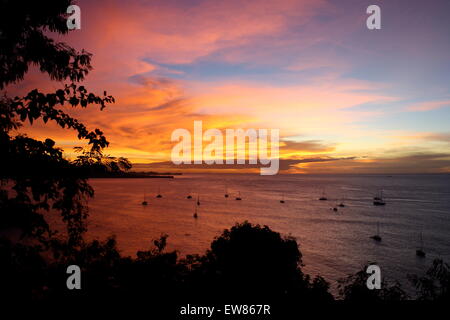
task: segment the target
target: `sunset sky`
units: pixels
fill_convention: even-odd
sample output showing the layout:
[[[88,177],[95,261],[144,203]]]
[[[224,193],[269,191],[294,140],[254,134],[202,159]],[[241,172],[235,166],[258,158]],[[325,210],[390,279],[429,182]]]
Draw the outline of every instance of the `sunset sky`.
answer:
[[[205,128],[280,128],[282,168],[291,172],[321,173],[326,172],[384,173],[407,172],[450,172],[450,0],[418,1],[375,1],[353,0],[333,1],[311,0],[267,0],[249,1],[179,0],[133,1],[78,1],[81,11],[81,29],[56,39],[93,53],[93,70],[83,85],[100,95],[105,90],[116,98],[116,103],[99,112],[95,107],[85,110],[69,110],[91,128],[100,127],[111,142],[108,154],[127,157],[134,163],[166,162],[170,160],[171,132],[179,127],[193,131],[193,120],[202,120]],[[26,131],[32,136],[43,139],[51,136],[70,156],[72,147],[80,145],[74,132],[38,123]],[[24,93],[35,88],[53,91],[61,86],[33,68],[23,83],[8,86],[7,91]],[[366,29],[366,9],[371,3],[381,6],[382,30]]]

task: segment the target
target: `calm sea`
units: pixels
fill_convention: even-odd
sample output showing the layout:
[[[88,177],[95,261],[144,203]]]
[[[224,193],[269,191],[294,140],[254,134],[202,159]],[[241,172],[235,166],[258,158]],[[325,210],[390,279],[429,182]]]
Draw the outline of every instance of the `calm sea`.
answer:
[[[320,274],[335,285],[336,280],[359,270],[367,262],[376,262],[381,268],[383,277],[398,280],[405,284],[408,273],[422,274],[430,266],[433,259],[439,257],[450,263],[450,175],[288,175],[266,176],[247,174],[187,174],[170,179],[92,179],[91,183],[95,189],[95,196],[90,202],[89,237],[103,239],[112,234],[116,235],[122,253],[132,255],[151,246],[151,241],[163,233],[169,234],[168,248],[177,250],[183,255],[191,253],[204,253],[210,243],[222,230],[244,220],[268,226],[273,230],[297,238],[303,257],[304,271],[312,275]],[[387,206],[373,206],[372,199],[381,189]],[[420,244],[419,236],[422,232],[426,258],[416,258],[415,251]],[[369,237],[377,233],[377,223],[380,229],[381,243],[375,242]],[[197,197],[199,198],[198,219],[193,218]],[[330,209],[342,201],[345,205],[336,212]],[[329,201],[317,201],[323,192]],[[141,206],[145,194],[149,205]],[[234,200],[239,192],[243,201]],[[158,192],[162,193],[163,198],[155,198]],[[191,201],[186,198],[189,194],[193,195]],[[229,198],[223,197],[226,192],[230,194]],[[286,203],[279,203],[283,197]]]

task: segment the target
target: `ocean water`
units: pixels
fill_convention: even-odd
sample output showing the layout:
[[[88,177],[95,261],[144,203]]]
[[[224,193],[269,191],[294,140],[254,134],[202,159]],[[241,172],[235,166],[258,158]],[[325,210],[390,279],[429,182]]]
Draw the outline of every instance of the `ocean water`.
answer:
[[[133,256],[139,250],[148,249],[155,238],[164,233],[169,235],[168,249],[177,249],[181,255],[206,252],[213,238],[237,222],[247,221],[269,226],[272,230],[297,238],[303,257],[304,271],[311,275],[320,275],[331,282],[334,294],[336,292],[336,280],[360,270],[366,262],[375,262],[380,266],[383,278],[400,281],[409,290],[406,274],[423,274],[434,259],[439,257],[450,263],[450,175],[288,175],[262,176],[254,174],[187,174],[170,179],[91,179],[90,183],[95,188],[95,197],[90,200],[89,237],[103,239],[113,234],[117,237],[119,247],[122,253]],[[387,206],[373,206],[372,199],[381,189]],[[426,258],[416,258],[415,251],[420,244],[419,236],[422,232]],[[369,238],[377,231],[377,222],[380,227],[382,242],[378,243]],[[193,218],[197,197],[199,197],[198,219]],[[336,212],[330,209],[341,202],[347,205]],[[328,196],[328,201],[317,201],[323,192]],[[145,192],[149,206],[141,206]],[[238,193],[242,196],[242,201],[234,200]],[[157,199],[158,188],[164,197]],[[223,197],[227,189],[230,198]],[[189,193],[194,197],[190,200],[186,199]],[[284,205],[278,201],[284,197]]]

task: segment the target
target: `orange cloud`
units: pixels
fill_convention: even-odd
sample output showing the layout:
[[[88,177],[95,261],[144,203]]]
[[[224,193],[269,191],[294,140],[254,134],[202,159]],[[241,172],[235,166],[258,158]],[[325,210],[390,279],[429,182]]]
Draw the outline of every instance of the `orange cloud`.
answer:
[[[304,134],[329,134],[337,131],[341,132],[346,130],[344,126],[365,118],[377,116],[378,112],[358,111],[349,109],[363,103],[393,101],[393,98],[371,93],[374,85],[362,82],[348,82],[342,81],[342,83],[328,83],[324,82],[315,84],[278,87],[246,82],[236,83],[208,83],[192,84],[194,94],[193,103],[205,113],[212,113],[216,112],[228,114],[244,113],[260,120],[255,125],[260,127],[279,128],[284,136]]]

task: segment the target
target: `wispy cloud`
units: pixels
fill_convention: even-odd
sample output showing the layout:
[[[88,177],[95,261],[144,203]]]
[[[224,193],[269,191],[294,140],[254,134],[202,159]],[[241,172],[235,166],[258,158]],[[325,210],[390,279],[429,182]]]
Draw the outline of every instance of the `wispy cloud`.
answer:
[[[442,100],[438,101],[431,101],[412,105],[406,108],[407,111],[427,111],[434,110],[447,107],[450,107],[450,100]]]

